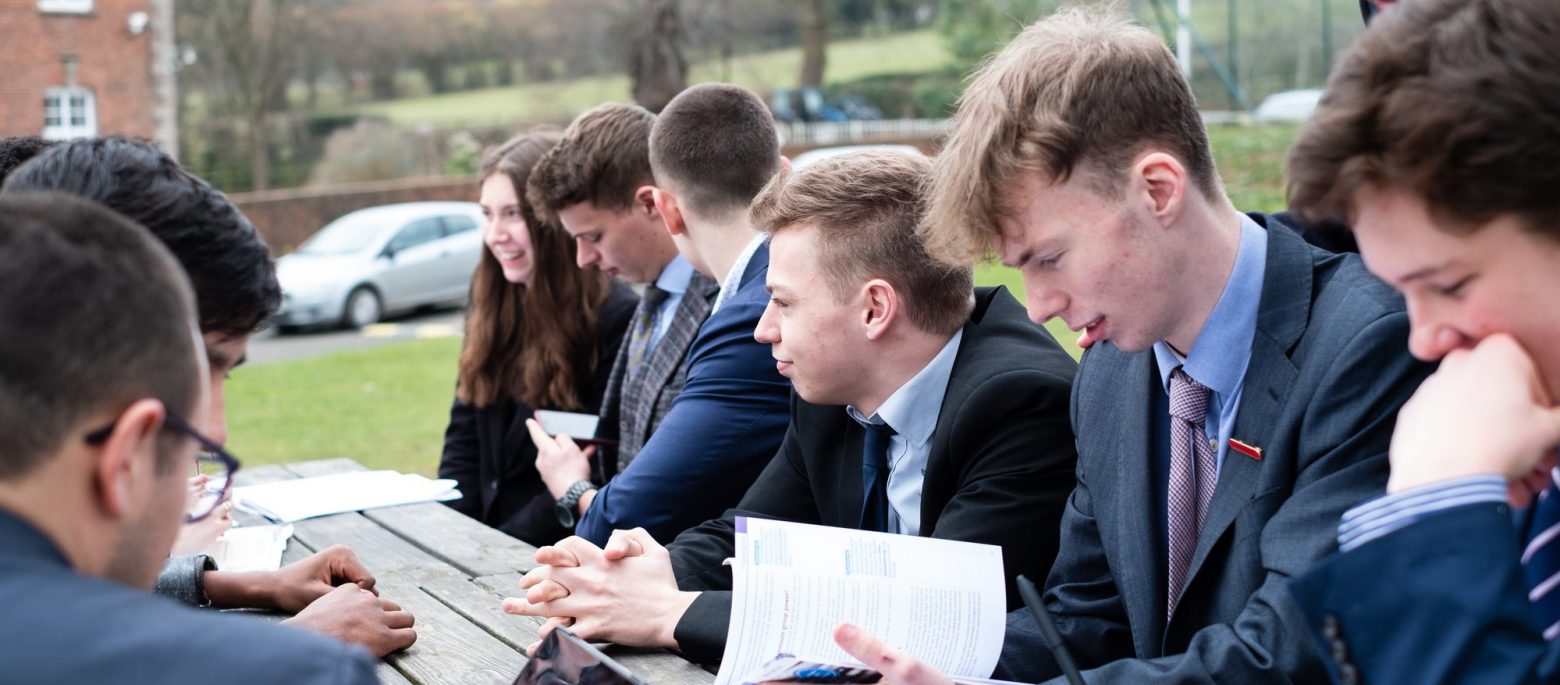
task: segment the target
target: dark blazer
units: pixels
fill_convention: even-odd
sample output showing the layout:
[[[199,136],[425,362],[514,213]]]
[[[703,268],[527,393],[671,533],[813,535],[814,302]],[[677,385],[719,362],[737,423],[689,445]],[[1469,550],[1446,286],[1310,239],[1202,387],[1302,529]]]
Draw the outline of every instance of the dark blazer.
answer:
[[[1336,548],[1336,524],[1343,511],[1382,492],[1386,481],[1388,444],[1398,410],[1430,370],[1407,354],[1408,321],[1400,296],[1368,274],[1357,255],[1337,255],[1308,245],[1290,229],[1266,216],[1252,216],[1268,229],[1268,249],[1255,336],[1233,438],[1262,449],[1260,461],[1229,449],[1173,620],[1166,624],[1166,545],[1157,523],[1165,502],[1149,466],[1154,452],[1151,407],[1164,407],[1164,392],[1152,350],[1130,355],[1107,343],[1095,346],[1084,357],[1073,391],[1073,425],[1078,438],[1078,482],[1063,518],[1061,551],[1048,579],[1045,603],[1090,683],[1176,682],[1205,683],[1316,682],[1325,677],[1323,662],[1284,583]],[[1060,674],[1025,614],[1014,614],[997,677],[1032,681]]]
[[[713,279],[695,271],[666,331],[652,350],[631,386],[627,385],[628,344],[621,346],[613,364],[600,410],[601,421],[597,436],[619,442],[616,446],[604,447],[598,450],[598,468],[605,468],[609,477],[618,472],[621,463],[631,463],[664,419],[685,383],[687,354],[700,328],[708,317],[720,287]],[[629,326],[641,314],[636,308]]]
[[[533,545],[549,545],[567,536],[572,532],[558,523],[554,511],[554,498],[546,488],[535,467],[536,448],[524,423],[535,411],[521,402],[509,400],[482,407],[469,406],[457,398],[452,405],[438,476],[455,480],[464,497],[446,504],[490,526]],[[580,378],[577,391],[586,403],[585,412],[596,413],[605,389],[612,361],[616,356],[639,299],[628,286],[614,280],[609,294],[598,309],[595,373]],[[597,473],[595,477],[602,483],[608,474]],[[577,368],[587,368],[582,360],[576,360]]]
[[[377,683],[374,661],[368,652],[298,629],[277,626],[248,617],[199,610],[101,579],[77,575],[56,545],[21,518],[0,509],[0,607],[0,639],[5,655],[0,661],[0,684],[69,683],[212,683],[308,685]]]
[[[658,540],[667,540],[735,505],[778,448],[788,420],[789,382],[777,372],[769,346],[755,341],[753,333],[769,299],[766,287],[769,253],[767,242],[755,252],[740,278],[738,290],[701,327],[688,354],[685,384],[664,420],[628,467],[600,490],[577,526],[576,534],[603,545],[613,530],[643,527]]]
[[[1474,504],[1439,512],[1320,564],[1291,582],[1291,587],[1323,649],[1331,656],[1332,674],[1343,684],[1499,683],[1507,685],[1560,682],[1560,643],[1546,642],[1535,625],[1519,558],[1524,550],[1508,506],[1502,504]]]
[[[1017,574],[1043,578],[1056,554],[1058,521],[1073,479],[1076,457],[1066,409],[1076,363],[1042,327],[1030,323],[1022,306],[1001,287],[977,289],[977,302],[964,331],[934,431],[923,482],[920,535],[1002,546],[1010,607],[1021,605],[1011,582]],[[736,508],[681,535],[669,547],[680,589],[702,592],[675,628],[679,647],[688,658],[705,663],[719,662],[728,631],[732,578],[722,561],[734,554],[734,521],[738,515],[853,528],[858,527],[863,496],[862,465],[863,428],[840,406],[814,405],[793,396],[791,422],[779,451]]]

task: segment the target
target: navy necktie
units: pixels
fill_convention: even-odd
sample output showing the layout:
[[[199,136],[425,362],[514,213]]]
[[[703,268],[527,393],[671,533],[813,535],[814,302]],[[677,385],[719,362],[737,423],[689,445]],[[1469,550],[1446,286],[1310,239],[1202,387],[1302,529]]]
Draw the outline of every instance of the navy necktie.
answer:
[[[1531,507],[1522,561],[1523,569],[1536,620],[1546,639],[1553,639],[1560,631],[1560,570],[1560,490],[1556,487],[1560,479],[1560,468],[1552,473],[1550,486],[1541,493]]]
[[[862,530],[889,532],[887,485],[889,470],[887,459],[890,437],[895,434],[894,429],[886,424],[868,424],[863,443],[863,505],[860,526]]]

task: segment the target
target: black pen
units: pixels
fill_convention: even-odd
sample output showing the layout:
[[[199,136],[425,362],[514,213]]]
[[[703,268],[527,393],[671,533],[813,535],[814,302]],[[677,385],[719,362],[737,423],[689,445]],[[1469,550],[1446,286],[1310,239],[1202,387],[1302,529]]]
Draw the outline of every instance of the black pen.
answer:
[[[1026,577],[1021,575],[1016,580],[1020,595],[1029,611],[1035,618],[1042,636],[1070,685],[1085,685],[1085,682],[1074,660],[1063,642],[1059,632],[1046,611],[1039,592],[1035,584]]]

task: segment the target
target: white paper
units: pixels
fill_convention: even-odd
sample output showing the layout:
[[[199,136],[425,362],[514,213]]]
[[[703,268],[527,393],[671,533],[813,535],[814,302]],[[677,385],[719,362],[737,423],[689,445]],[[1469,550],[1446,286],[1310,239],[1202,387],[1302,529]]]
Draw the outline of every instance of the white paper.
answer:
[[[274,571],[280,568],[282,557],[293,532],[292,524],[280,524],[230,528],[202,553],[212,557],[219,570],[237,572],[262,571]]]
[[[827,663],[860,664],[833,643],[833,631],[841,623],[850,622],[952,677],[985,678],[994,670],[1003,643],[1006,609],[1004,575],[1000,548],[991,545],[738,517],[737,525],[732,612],[725,653],[715,685],[734,685],[782,653]]]
[[[353,472],[234,488],[232,497],[238,509],[265,517],[276,522],[291,522],[324,515],[421,502],[440,501],[459,498],[461,494],[455,487],[455,481],[447,479],[432,480],[417,474],[406,474],[386,470]]]

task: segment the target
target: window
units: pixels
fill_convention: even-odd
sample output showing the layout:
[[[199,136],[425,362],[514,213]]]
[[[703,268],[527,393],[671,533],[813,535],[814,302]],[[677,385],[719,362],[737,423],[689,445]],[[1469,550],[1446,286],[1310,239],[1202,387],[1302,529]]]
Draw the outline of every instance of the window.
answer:
[[[441,237],[441,226],[438,218],[431,218],[416,221],[404,227],[388,245],[389,249],[394,252],[400,252],[424,244],[428,243]]]
[[[456,235],[478,229],[478,223],[472,218],[468,216],[455,215],[442,217],[444,224],[446,236]]]
[[[38,0],[38,7],[40,12],[53,13],[78,13],[83,14],[93,12],[93,0]]]
[[[50,88],[45,91],[44,102],[44,124],[42,135],[47,138],[60,139],[95,136],[97,132],[97,125],[95,107],[95,98],[90,90],[83,88]]]

